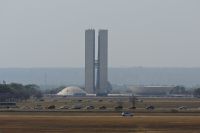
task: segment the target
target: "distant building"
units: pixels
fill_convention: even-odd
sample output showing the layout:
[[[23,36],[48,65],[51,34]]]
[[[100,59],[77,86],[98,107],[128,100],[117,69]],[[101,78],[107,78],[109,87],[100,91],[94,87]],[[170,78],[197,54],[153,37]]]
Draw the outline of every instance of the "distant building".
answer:
[[[129,86],[130,90],[132,90],[133,93],[137,95],[148,96],[167,96],[169,93],[174,87],[175,86]]]
[[[97,95],[104,95],[108,93],[108,30],[99,30],[98,41],[98,58],[97,75],[97,85],[96,87]]]
[[[69,86],[71,87],[67,87],[62,90],[56,94],[59,96],[86,96],[87,93],[85,91],[78,87],[74,86]]]
[[[16,107],[16,102],[0,102],[0,108],[16,108],[17,106]]]
[[[0,93],[0,102],[11,101],[16,101],[16,98],[13,98],[16,96],[14,94],[7,92],[5,93]]]
[[[95,30],[91,29],[85,31],[85,88],[88,93],[95,93]]]
[[[92,29],[90,29],[85,31],[85,88],[88,93],[95,93],[100,96],[107,95],[110,89],[112,88],[109,82],[108,81],[108,30],[99,30],[98,37],[98,53],[97,60],[95,60],[95,31]],[[95,84],[95,78],[96,80],[96,87]],[[95,71],[95,67],[96,69],[98,71]]]

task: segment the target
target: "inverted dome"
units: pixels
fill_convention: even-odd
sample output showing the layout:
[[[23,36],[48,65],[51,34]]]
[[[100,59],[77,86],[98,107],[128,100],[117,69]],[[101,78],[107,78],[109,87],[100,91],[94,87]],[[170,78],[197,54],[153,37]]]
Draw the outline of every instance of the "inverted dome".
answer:
[[[85,96],[86,94],[86,92],[79,87],[75,86],[69,86],[71,87],[67,87],[62,90],[61,91],[57,93],[57,95],[68,96]]]

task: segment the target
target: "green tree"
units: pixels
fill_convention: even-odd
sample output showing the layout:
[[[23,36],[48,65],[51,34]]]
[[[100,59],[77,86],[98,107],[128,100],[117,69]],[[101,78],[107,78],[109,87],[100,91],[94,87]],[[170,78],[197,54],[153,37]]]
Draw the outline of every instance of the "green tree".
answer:
[[[173,88],[170,92],[170,94],[186,94],[187,92],[184,86],[177,86]]]
[[[39,86],[34,84],[28,84],[30,85],[25,85],[25,87],[27,90],[30,96],[35,96],[33,97],[41,98],[43,96]]]
[[[198,88],[194,90],[193,95],[196,97],[200,97],[200,88]]]
[[[2,101],[6,101],[4,100],[13,98],[16,99],[25,100],[31,97],[32,96],[39,98],[42,97],[42,93],[39,86],[33,84],[27,85],[24,86],[24,85],[16,83],[12,83],[10,84],[0,84],[0,100]]]

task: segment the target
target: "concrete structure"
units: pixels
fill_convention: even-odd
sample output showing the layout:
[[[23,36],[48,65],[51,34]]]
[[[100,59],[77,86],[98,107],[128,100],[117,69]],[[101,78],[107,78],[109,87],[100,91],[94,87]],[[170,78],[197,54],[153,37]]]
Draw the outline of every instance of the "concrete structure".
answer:
[[[0,102],[0,108],[16,108],[17,106],[16,107],[16,102]]]
[[[131,86],[127,87],[131,90],[132,90],[133,93],[140,96],[165,96],[169,95],[169,92],[175,87],[173,86]]]
[[[61,91],[57,93],[57,95],[62,96],[86,96],[87,93],[85,91],[78,87],[74,86],[69,86],[71,87],[67,87],[62,90]]]
[[[95,93],[95,30],[91,29],[85,31],[85,87],[88,93]]]
[[[98,39],[98,58],[97,75],[97,80],[96,91],[97,95],[104,95],[108,93],[108,72],[107,74],[108,70],[108,30],[99,30]]]
[[[86,30],[85,33],[85,88],[88,93],[95,93],[100,96],[105,95],[107,95],[109,90],[111,87],[111,86],[108,81],[108,30],[99,30],[98,37],[98,53],[97,60],[95,60],[95,31],[93,30]],[[95,75],[95,67],[97,71]],[[95,85],[95,78],[96,80],[96,88]]]

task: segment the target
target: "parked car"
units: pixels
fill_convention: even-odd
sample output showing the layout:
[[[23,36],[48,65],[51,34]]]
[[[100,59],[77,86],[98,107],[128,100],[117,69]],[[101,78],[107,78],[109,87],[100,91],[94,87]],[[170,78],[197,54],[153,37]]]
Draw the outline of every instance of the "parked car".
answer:
[[[124,116],[132,116],[135,115],[131,112],[122,112],[121,115]]]
[[[102,106],[98,108],[101,110],[105,110],[106,108],[106,106]]]
[[[97,101],[101,102],[104,100],[100,99]]]
[[[177,109],[181,110],[186,110],[188,108],[186,106],[182,106]]]
[[[82,102],[84,100],[79,99],[78,102]]]
[[[84,108],[80,105],[76,105],[71,108],[73,109],[80,109]]]
[[[136,109],[136,107],[134,106],[132,106],[127,109]]]
[[[69,109],[69,106],[62,106],[58,109]]]
[[[136,99],[137,102],[143,102],[143,100],[141,99]]]
[[[91,110],[95,108],[94,106],[87,106],[86,108],[87,110]]]
[[[55,109],[57,107],[55,105],[51,105],[46,108],[48,109]]]
[[[146,109],[149,110],[154,110],[156,108],[154,106],[150,105],[151,106],[147,106]]]

